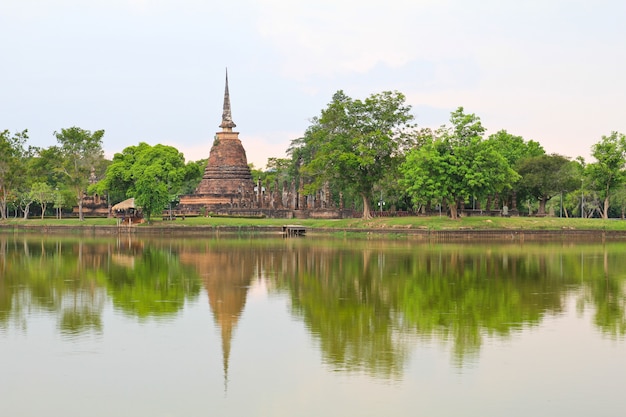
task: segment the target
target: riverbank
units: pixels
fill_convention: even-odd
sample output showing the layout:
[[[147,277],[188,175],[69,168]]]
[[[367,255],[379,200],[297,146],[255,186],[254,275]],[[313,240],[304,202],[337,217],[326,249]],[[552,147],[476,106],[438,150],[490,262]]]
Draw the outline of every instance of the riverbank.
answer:
[[[155,220],[151,224],[129,225],[119,225],[117,219],[94,218],[81,221],[74,219],[53,219],[5,220],[0,222],[0,232],[9,233],[110,234],[185,235],[199,235],[227,233],[268,234],[281,234],[284,225],[297,224],[305,227],[307,235],[323,234],[330,235],[356,235],[405,236],[418,239],[453,240],[547,240],[561,239],[592,240],[619,240],[626,239],[626,221],[613,219],[609,220],[597,219],[574,219],[547,217],[542,218],[522,217],[507,218],[497,217],[467,217],[456,220],[438,217],[419,217],[377,218],[369,220],[357,219],[305,219],[299,220],[244,218],[201,217],[172,220]]]

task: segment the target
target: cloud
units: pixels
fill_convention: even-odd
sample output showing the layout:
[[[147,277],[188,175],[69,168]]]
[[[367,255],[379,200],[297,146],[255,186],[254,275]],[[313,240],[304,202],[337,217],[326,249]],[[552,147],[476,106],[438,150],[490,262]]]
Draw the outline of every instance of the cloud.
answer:
[[[260,33],[282,56],[282,72],[285,76],[304,80],[314,75],[331,76],[339,74],[360,73],[367,71],[381,62],[391,67],[397,67],[405,64],[414,58],[414,41],[411,36],[415,31],[410,28],[417,22],[411,22],[406,17],[422,7],[420,3],[405,1],[391,1],[383,3],[368,1],[357,2],[320,0],[313,3],[301,2],[285,2],[277,0],[261,0],[260,12],[257,25]]]

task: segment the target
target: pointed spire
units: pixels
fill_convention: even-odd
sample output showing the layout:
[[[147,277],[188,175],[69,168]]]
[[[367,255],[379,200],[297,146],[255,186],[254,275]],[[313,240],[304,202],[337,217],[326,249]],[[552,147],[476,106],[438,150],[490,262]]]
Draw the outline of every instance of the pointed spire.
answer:
[[[232,119],[230,100],[229,94],[228,81],[228,74],[226,68],[226,77],[224,99],[222,119],[222,122],[219,127],[229,130],[236,126]]]
[[[231,326],[222,326],[222,343],[223,363],[224,385],[224,393],[226,397],[228,388],[228,373],[230,352],[232,335],[232,330],[233,330]]]

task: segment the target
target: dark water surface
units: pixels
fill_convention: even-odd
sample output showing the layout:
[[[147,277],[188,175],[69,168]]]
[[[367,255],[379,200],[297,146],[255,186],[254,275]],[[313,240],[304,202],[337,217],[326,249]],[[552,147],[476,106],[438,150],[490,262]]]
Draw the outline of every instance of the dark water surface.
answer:
[[[91,239],[0,235],[0,416],[103,416],[130,417],[189,416],[617,416],[626,415],[626,315],[626,244],[431,244],[400,240],[321,239],[308,237],[296,239],[246,237],[224,238],[154,239],[135,237]]]

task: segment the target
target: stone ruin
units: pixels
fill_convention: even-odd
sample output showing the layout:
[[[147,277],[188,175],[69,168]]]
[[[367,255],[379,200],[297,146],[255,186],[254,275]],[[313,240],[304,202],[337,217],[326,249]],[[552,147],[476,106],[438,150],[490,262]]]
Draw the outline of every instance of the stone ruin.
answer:
[[[205,170],[201,181],[196,189],[194,194],[181,196],[178,210],[187,211],[194,214],[205,213],[221,209],[251,209],[254,205],[254,184],[244,148],[239,137],[239,133],[232,130],[236,125],[232,119],[228,83],[228,74],[226,78],[222,120],[220,126],[222,130],[216,133]]]
[[[350,215],[333,206],[329,190],[325,187],[313,196],[306,196],[299,192],[303,184],[275,184],[267,190],[259,178],[255,184],[248,164],[245,150],[239,137],[239,132],[232,131],[236,126],[232,119],[228,80],[228,73],[226,77],[222,121],[219,126],[222,130],[216,133],[204,173],[201,181],[193,194],[180,196],[180,202],[175,211],[176,215],[218,215],[271,217],[278,218],[305,218],[309,217],[338,218]]]

